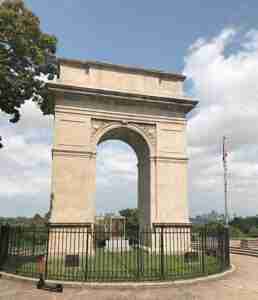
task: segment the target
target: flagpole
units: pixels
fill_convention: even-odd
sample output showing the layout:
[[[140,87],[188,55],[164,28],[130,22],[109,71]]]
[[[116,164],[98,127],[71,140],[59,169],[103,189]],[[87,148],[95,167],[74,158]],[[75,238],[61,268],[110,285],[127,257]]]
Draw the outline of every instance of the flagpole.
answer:
[[[223,158],[224,176],[224,195],[225,213],[225,218],[224,223],[225,221],[225,225],[227,228],[229,224],[228,209],[228,197],[227,174],[228,171],[227,166],[227,159],[226,142],[226,138],[227,137],[223,136]]]

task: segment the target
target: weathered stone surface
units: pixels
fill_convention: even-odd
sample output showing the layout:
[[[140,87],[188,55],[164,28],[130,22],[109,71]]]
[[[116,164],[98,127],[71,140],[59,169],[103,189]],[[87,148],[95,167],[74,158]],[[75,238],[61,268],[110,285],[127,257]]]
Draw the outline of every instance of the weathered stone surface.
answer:
[[[93,223],[95,218],[96,149],[98,144],[109,139],[119,139],[128,143],[135,150],[138,160],[138,206],[142,212],[143,218],[143,225],[151,225],[155,223],[189,223],[188,212],[187,191],[186,115],[197,103],[183,95],[183,84],[184,76],[151,70],[94,62],[85,62],[61,60],[61,76],[55,84],[50,85],[56,96],[55,117],[55,135],[53,151],[52,184],[52,193],[53,197],[51,219],[51,223]]]

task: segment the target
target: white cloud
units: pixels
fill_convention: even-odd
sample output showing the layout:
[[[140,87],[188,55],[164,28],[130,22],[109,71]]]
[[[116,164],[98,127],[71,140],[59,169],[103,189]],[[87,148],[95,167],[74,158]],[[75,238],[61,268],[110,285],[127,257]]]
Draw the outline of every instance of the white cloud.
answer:
[[[40,111],[36,107],[34,103],[30,102],[23,106],[21,120],[16,124],[9,123],[7,116],[2,113],[0,115],[1,134],[3,137],[4,148],[0,150],[0,200],[1,204],[0,215],[32,215],[38,212],[46,212],[49,207],[51,171],[51,154],[52,132],[52,117],[42,116]]]
[[[128,207],[137,207],[137,158],[132,148],[123,142],[117,141],[107,141],[102,143],[98,147],[97,163],[96,204],[97,212],[101,213],[105,211],[111,212],[115,212]]]
[[[123,142],[117,141],[106,141],[98,146],[97,165],[97,170],[100,174],[107,175],[111,172],[113,172],[112,176],[113,175],[121,176],[122,174],[126,176],[128,180],[134,181],[136,178],[136,172],[137,158],[133,150],[130,146]]]
[[[197,111],[189,121],[188,127],[190,148],[190,195],[192,211],[196,213],[213,209],[223,210],[223,173],[221,155],[221,144],[223,135],[228,136],[229,164],[229,182],[231,206],[233,211],[239,214],[258,214],[258,200],[256,196],[258,192],[257,176],[258,172],[258,163],[257,159],[258,149],[258,124],[257,120],[258,112],[258,31],[254,30],[242,34],[233,29],[226,29],[216,37],[209,40],[200,39],[191,46],[185,60],[184,72],[192,82],[192,92],[200,101]],[[212,196],[207,191],[213,192]],[[211,200],[217,198],[216,202]]]

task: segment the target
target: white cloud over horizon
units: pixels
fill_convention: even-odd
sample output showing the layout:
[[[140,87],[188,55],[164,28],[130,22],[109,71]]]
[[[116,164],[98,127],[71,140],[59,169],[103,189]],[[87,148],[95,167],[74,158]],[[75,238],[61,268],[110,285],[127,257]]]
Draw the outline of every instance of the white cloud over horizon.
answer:
[[[185,66],[183,71],[191,84],[191,90],[186,92],[197,98],[201,102],[189,118],[188,129],[189,151],[189,202],[192,214],[204,213],[214,209],[222,212],[224,207],[223,198],[223,175],[221,151],[222,135],[228,136],[229,190],[231,212],[240,215],[253,215],[258,214],[258,200],[256,196],[258,192],[258,123],[257,119],[258,113],[258,31],[250,29],[247,33],[240,32],[233,28],[227,28],[218,35],[209,39],[199,38],[189,49],[185,58]],[[4,138],[5,147],[0,152],[0,216],[29,215],[46,212],[49,206],[51,171],[51,152],[53,121],[52,117],[43,117],[33,103],[27,103],[23,109],[24,113],[20,122],[14,125],[9,123],[3,113],[0,113],[0,133]],[[99,146],[99,154],[97,158],[97,209],[107,211],[136,206],[137,190],[136,157],[132,150],[120,143],[106,142]]]
[[[209,207],[223,211],[223,175],[221,151],[222,135],[227,136],[228,140],[229,193],[231,213],[250,215],[258,214],[258,200],[256,196],[258,191],[258,163],[257,159],[258,147],[258,124],[257,120],[258,112],[258,31],[252,30],[244,34],[231,28],[223,30],[218,36],[208,40],[200,39],[190,47],[185,60],[184,72],[193,84],[191,93],[201,100],[197,111],[189,121],[188,127],[190,162],[190,202],[193,213],[205,212]]]
[[[20,121],[16,124],[12,124],[8,122],[8,118],[4,114],[0,112],[0,134],[3,138],[4,148],[0,150],[0,201],[1,205],[0,212],[0,216],[32,215],[38,212],[43,214],[49,209],[51,171],[51,157],[53,117],[47,116],[42,116],[34,103],[28,102],[22,108],[22,116]]]

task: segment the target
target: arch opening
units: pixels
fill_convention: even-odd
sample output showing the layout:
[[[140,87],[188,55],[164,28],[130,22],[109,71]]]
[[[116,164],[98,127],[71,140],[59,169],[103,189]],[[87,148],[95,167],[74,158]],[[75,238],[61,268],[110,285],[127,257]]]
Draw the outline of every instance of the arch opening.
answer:
[[[121,190],[123,180],[121,180],[121,184],[118,190],[121,195],[115,195],[116,197],[122,197],[121,202],[119,199],[117,207],[120,209],[123,202],[123,209],[128,207],[128,199],[130,199],[130,204],[134,204],[139,209],[140,221],[141,226],[150,226],[150,152],[150,148],[145,138],[139,132],[127,127],[116,127],[105,131],[99,138],[96,143],[97,153],[97,162],[99,158],[99,148],[101,151],[103,146],[114,143],[115,147],[113,147],[112,152],[113,157],[108,156],[106,157],[101,157],[102,161],[102,166],[104,169],[105,160],[108,159],[112,160],[116,164],[123,164],[123,162],[119,161],[119,153],[122,144],[123,150],[127,151],[127,155],[132,148],[133,153],[129,154],[131,160],[131,164],[135,165],[134,183],[131,182],[130,189],[128,189]],[[96,184],[96,203],[103,203],[104,199],[98,199],[104,194],[98,189],[102,186],[99,181],[99,173],[101,173],[101,165],[99,165],[97,169]],[[115,186],[112,190],[112,181],[111,183],[108,198],[116,191]],[[126,176],[126,173],[128,173],[129,169],[125,169],[122,176]],[[115,177],[116,182],[113,184],[117,185],[119,178]],[[125,197],[125,193],[132,193],[132,197],[127,195]],[[127,167],[130,168],[130,163],[127,162]],[[105,180],[107,180],[109,174],[106,174]],[[133,197],[137,198],[137,202],[131,198]],[[120,149],[118,145],[120,141]],[[97,207],[97,211],[99,211],[99,207]]]
[[[109,140],[118,140],[122,141],[126,143],[133,148],[137,157],[139,163],[142,159],[146,159],[150,157],[150,147],[148,143],[144,137],[138,132],[130,128],[126,127],[116,127],[108,130],[104,132],[102,136],[98,139],[97,145],[98,145],[102,142]]]
[[[100,216],[107,213],[116,213],[123,209],[128,208],[132,209],[137,207],[137,179],[138,175],[137,168],[137,157],[132,147],[126,143],[119,140],[108,140],[100,143],[97,148],[96,167],[96,213]]]

